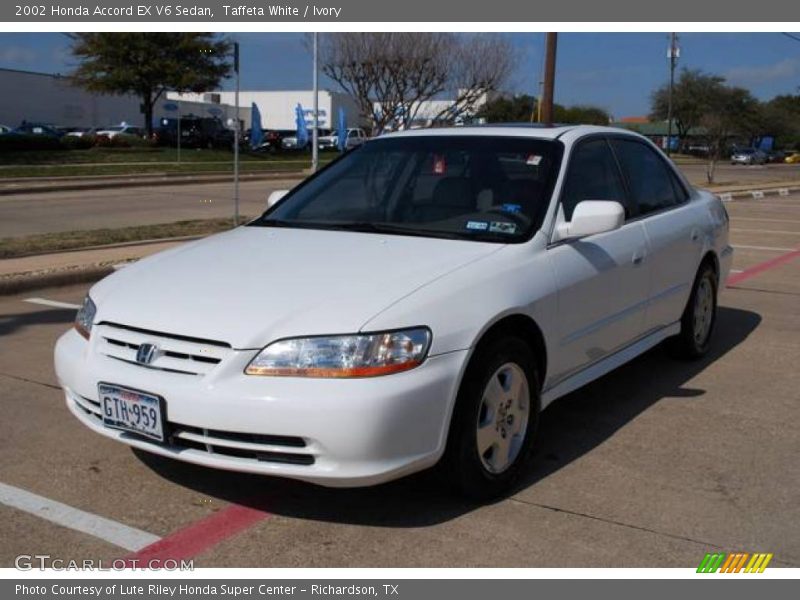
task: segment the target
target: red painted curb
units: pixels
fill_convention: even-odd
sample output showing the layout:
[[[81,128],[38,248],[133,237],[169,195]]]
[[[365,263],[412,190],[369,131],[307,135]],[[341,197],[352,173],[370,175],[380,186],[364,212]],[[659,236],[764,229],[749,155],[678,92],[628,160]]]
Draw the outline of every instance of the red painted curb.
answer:
[[[796,249],[764,262],[756,265],[739,273],[729,276],[727,283],[728,287],[735,285],[753,277],[763,272],[790,261],[800,256],[800,249]]]
[[[270,513],[240,505],[233,504],[205,518],[199,520],[124,558],[126,568],[147,567],[151,561],[162,564],[167,560],[189,559],[259,522],[272,516]]]

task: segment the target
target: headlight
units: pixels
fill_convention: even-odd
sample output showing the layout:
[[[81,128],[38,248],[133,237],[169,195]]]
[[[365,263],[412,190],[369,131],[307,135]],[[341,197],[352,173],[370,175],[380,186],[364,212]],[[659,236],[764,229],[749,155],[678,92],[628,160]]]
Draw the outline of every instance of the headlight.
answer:
[[[96,312],[96,306],[89,296],[86,296],[83,303],[76,316],[74,324],[75,329],[85,338],[89,339]]]
[[[264,348],[251,362],[244,372],[249,375],[311,377],[322,378],[348,378],[380,376],[412,369],[423,362],[430,346],[431,334],[427,328],[420,327],[406,330],[363,334],[298,338],[277,341]]]

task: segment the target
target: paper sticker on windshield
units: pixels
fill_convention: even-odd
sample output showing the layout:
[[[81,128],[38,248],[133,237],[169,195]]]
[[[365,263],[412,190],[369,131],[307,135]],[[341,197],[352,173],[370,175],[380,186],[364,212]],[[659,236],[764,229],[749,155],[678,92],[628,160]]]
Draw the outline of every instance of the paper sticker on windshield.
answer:
[[[433,170],[434,174],[439,175],[444,175],[446,172],[446,161],[444,155],[434,155],[433,160]]]
[[[501,206],[503,211],[511,213],[520,213],[522,208],[520,204],[506,203]]]
[[[498,222],[494,221],[490,223],[489,230],[491,232],[499,233],[512,234],[516,232],[517,228],[516,224],[508,222]]]
[[[489,223],[485,221],[468,221],[466,224],[466,229],[470,230],[479,231],[486,231],[489,227]]]
[[[540,162],[541,164],[542,156],[540,155],[534,155],[532,154],[527,156],[526,163],[528,165],[535,166],[539,166]]]

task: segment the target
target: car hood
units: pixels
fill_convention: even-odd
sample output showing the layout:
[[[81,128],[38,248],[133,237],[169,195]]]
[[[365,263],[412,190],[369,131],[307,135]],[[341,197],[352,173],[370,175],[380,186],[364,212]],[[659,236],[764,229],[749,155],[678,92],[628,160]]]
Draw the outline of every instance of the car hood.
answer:
[[[462,266],[481,259],[505,247],[500,244],[406,236],[319,230],[257,227],[243,227],[169,250],[125,267],[98,283],[90,292],[97,306],[96,323],[109,322],[166,333],[223,341],[238,349],[259,348],[273,340],[289,336],[356,332],[376,314],[425,285]],[[427,324],[422,314],[416,323],[396,323],[397,327]]]

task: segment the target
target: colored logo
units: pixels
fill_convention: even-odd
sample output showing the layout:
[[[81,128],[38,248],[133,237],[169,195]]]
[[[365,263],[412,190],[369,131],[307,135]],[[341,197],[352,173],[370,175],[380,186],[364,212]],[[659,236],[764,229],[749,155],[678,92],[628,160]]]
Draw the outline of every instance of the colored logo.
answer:
[[[149,343],[145,343],[140,345],[137,351],[136,355],[136,359],[137,363],[145,365],[149,365],[153,361],[156,356],[157,351],[157,347],[154,345]]]
[[[763,573],[769,563],[773,557],[773,553],[756,553],[752,554],[746,553],[707,553],[701,562],[697,569],[696,573],[737,573],[741,572],[746,573]]]

